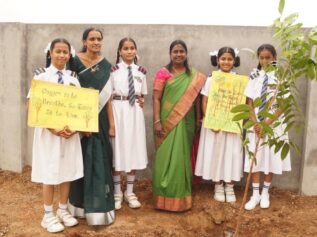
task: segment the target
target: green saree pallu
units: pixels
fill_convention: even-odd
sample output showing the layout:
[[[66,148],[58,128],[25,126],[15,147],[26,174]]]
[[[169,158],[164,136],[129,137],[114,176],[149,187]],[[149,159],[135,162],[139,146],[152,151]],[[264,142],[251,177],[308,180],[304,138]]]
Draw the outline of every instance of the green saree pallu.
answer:
[[[115,218],[114,207],[114,195],[112,175],[112,150],[108,134],[109,125],[105,106],[105,101],[103,101],[103,106],[99,108],[99,133],[94,133],[89,137],[84,136],[81,140],[84,163],[84,177],[71,183],[69,199],[69,209],[74,216],[79,216],[86,217],[87,223],[90,225],[105,225],[113,223]],[[77,72],[81,86],[85,88],[93,88],[99,90],[100,94],[103,92],[109,78],[111,66],[109,62],[104,58],[96,64],[88,68],[85,67],[77,56],[74,59],[74,66],[73,70]],[[99,95],[99,100],[101,99]]]
[[[165,134],[162,139],[156,138],[156,157],[154,166],[153,181],[153,187],[154,201],[155,208],[170,211],[184,211],[190,209],[192,206],[191,186],[192,182],[192,173],[190,164],[191,150],[195,132],[195,112],[193,104],[206,80],[204,75],[192,69],[191,75],[184,73],[168,80],[161,86],[154,86],[154,90],[162,88],[163,92],[161,103],[160,117]]]

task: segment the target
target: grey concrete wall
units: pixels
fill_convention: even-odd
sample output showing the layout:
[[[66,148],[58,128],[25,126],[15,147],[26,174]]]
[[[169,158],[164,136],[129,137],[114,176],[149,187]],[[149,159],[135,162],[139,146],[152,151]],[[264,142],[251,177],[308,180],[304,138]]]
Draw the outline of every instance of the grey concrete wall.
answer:
[[[189,54],[188,54],[190,65],[208,75],[213,69],[210,64],[209,52],[224,46],[230,46],[234,48],[249,48],[256,50],[259,45],[263,43],[272,43],[272,33],[270,28],[262,27],[241,27],[219,26],[197,26],[163,25],[52,25],[30,24],[26,25],[20,24],[0,24],[0,29],[9,28],[15,26],[26,33],[25,41],[18,46],[22,50],[20,53],[26,60],[21,62],[19,70],[25,69],[25,77],[20,77],[23,86],[20,89],[20,104],[26,96],[28,86],[33,74],[34,68],[45,66],[45,56],[43,51],[49,41],[57,37],[63,37],[69,40],[78,52],[81,47],[81,39],[83,30],[89,27],[93,26],[103,30],[104,36],[102,54],[114,65],[116,58],[116,50],[120,39],[127,36],[134,38],[138,46],[139,64],[144,66],[148,71],[148,88],[149,94],[146,98],[145,113],[147,132],[147,141],[149,160],[149,165],[147,169],[139,173],[139,177],[150,178],[154,156],[154,148],[152,128],[152,86],[154,73],[169,61],[169,56],[168,52],[170,43],[176,39],[182,39],[187,43]],[[302,169],[302,158],[292,152],[292,164],[293,170],[273,179],[276,186],[293,190],[297,190],[301,187],[300,180]],[[257,65],[257,59],[253,57],[248,53],[244,51],[240,52],[241,61],[241,65],[236,71],[241,74],[249,74],[250,70]],[[25,143],[26,157],[23,157],[25,163],[31,164],[32,129],[27,129],[27,136],[23,141]],[[306,111],[306,93],[307,83],[304,79],[297,84],[301,92],[299,103],[304,112]],[[303,149],[303,129],[299,133],[291,132],[290,137]],[[8,62],[0,61],[0,66],[10,77],[14,77],[14,73],[3,67],[4,63],[12,65],[16,62],[16,57],[12,57]],[[1,149],[0,167],[5,168],[1,160],[8,159],[8,153],[5,149]],[[1,140],[6,142],[6,146],[10,147],[14,146],[11,141],[6,141],[4,134],[0,134]],[[1,86],[0,91],[4,91],[3,82],[3,72],[0,72],[1,78]],[[13,121],[6,117],[7,123],[13,124]],[[5,53],[9,54],[10,48],[4,48]],[[4,44],[2,38],[0,38],[0,45]],[[26,129],[23,125],[20,129]],[[6,109],[10,109],[8,104]],[[5,121],[2,117],[0,121]]]
[[[26,37],[25,32],[26,25],[16,23],[14,24],[0,24],[0,55],[0,101],[1,105],[0,110],[0,164],[0,168],[16,171],[21,171],[26,159],[26,152],[27,148],[26,144],[27,138],[27,133],[25,123],[26,118],[25,95],[25,82],[26,50]]]
[[[306,127],[304,137],[303,154],[301,176],[300,185],[301,183],[300,190],[304,195],[316,195],[317,185],[317,148],[316,144],[317,136],[317,126],[316,122],[317,112],[317,105],[316,107],[317,100],[316,96],[317,92],[317,82],[309,82],[308,85],[307,98]]]

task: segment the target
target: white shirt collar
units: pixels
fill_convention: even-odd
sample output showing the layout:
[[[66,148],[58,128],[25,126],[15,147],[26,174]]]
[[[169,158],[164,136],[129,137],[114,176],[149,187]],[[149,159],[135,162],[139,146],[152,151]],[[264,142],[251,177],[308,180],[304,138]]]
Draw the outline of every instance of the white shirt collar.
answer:
[[[235,74],[237,73],[231,70],[231,71],[227,73]],[[224,72],[220,69],[218,69],[218,72]]]
[[[60,71],[64,74],[62,75],[66,75],[66,69],[65,68],[62,70],[57,69],[56,67],[51,64],[48,69],[54,74],[58,73],[56,72],[58,71]]]
[[[130,67],[133,68],[135,64],[133,63],[129,64],[131,65],[125,63],[124,61],[121,61],[121,64],[126,68],[128,68],[128,66],[132,66]]]

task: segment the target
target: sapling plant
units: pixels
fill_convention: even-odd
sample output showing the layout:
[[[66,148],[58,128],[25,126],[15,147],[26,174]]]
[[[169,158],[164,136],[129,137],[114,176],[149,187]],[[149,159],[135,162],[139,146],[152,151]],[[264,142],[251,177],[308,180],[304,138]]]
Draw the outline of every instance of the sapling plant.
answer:
[[[298,97],[299,93],[296,84],[299,79],[316,80],[317,76],[317,28],[307,29],[302,29],[302,23],[297,23],[298,14],[296,13],[283,17],[283,13],[285,0],[280,0],[278,9],[280,15],[274,22],[272,26],[274,40],[279,55],[278,60],[264,68],[266,73],[274,73],[275,77],[274,83],[269,85],[273,90],[268,90],[265,94],[265,104],[263,100],[263,95],[253,100],[253,105],[247,104],[242,104],[235,107],[230,111],[235,114],[233,121],[240,122],[242,119],[244,122],[242,126],[239,125],[241,131],[243,130],[247,133],[254,133],[257,129],[255,147],[250,147],[250,141],[248,136],[242,137],[245,154],[250,160],[250,169],[248,174],[242,202],[239,211],[234,236],[238,236],[241,223],[242,213],[246,200],[251,179],[254,164],[257,162],[257,153],[262,146],[269,146],[275,153],[279,153],[282,160],[286,158],[292,147],[299,153],[299,148],[287,135],[289,130],[297,126],[301,125],[297,118],[301,112],[298,103]],[[283,130],[282,134],[278,134],[274,133],[274,129],[278,128]],[[254,111],[256,107],[260,110],[256,116]]]

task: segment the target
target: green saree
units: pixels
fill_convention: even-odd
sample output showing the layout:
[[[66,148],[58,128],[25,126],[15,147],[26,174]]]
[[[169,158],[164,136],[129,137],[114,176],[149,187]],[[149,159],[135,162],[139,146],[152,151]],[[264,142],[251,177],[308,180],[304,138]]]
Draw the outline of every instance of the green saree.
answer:
[[[113,223],[115,218],[114,207],[114,199],[112,175],[112,150],[108,134],[108,119],[105,106],[99,112],[99,133],[94,133],[89,137],[84,136],[81,140],[84,163],[84,177],[71,183],[69,199],[69,210],[76,216],[85,216],[88,224],[91,225],[105,225]],[[72,70],[78,74],[79,80],[81,87],[88,88],[93,88],[101,91],[106,84],[109,78],[111,66],[109,62],[104,58],[92,67],[88,68],[85,67],[77,56],[75,56]]]
[[[192,176],[190,164],[191,151],[195,130],[195,112],[193,104],[201,89],[206,79],[202,74],[192,70],[191,77],[184,73],[165,82],[163,90],[164,90],[161,101],[160,118],[162,122],[163,129],[166,135],[163,139],[156,138],[156,144],[157,146],[153,177],[153,188],[155,208],[171,211],[184,211],[190,209],[192,205],[191,186],[192,180]],[[159,88],[156,85],[154,89]]]

